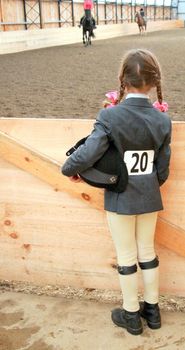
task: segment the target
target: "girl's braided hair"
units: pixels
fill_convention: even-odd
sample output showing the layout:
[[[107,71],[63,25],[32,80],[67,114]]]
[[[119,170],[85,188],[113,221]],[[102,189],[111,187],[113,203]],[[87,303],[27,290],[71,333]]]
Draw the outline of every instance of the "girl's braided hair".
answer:
[[[156,87],[158,101],[161,105],[163,98],[162,94],[161,81],[161,71],[160,66],[156,58],[150,51],[143,49],[136,49],[134,50],[130,50],[126,55],[123,60],[120,71],[119,75],[120,87],[118,101],[119,103],[123,99],[125,91],[125,86],[132,86],[136,88],[141,88],[147,86]]]

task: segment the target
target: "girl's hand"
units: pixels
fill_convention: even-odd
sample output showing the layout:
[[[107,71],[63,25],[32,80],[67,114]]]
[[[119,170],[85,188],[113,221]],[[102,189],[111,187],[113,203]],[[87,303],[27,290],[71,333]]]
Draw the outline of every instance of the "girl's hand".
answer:
[[[80,177],[79,175],[73,175],[75,176],[71,176],[70,175],[69,180],[76,183],[83,182],[83,181]]]

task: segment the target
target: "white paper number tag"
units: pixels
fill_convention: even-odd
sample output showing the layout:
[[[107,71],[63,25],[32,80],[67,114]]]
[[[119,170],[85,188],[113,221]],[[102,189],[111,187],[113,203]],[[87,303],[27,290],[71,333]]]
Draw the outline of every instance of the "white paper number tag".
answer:
[[[151,174],[153,169],[154,154],[154,150],[146,150],[142,151],[126,151],[124,154],[124,161],[126,164],[129,176],[130,175],[138,175]]]

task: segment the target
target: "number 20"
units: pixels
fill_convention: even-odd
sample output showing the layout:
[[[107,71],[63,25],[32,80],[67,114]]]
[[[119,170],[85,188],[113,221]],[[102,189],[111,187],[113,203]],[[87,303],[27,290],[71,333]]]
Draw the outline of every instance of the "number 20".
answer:
[[[146,170],[148,163],[148,156],[147,152],[143,152],[140,156],[138,153],[134,153],[132,154],[132,158],[135,158],[135,162],[133,166],[130,171],[132,173],[138,173],[139,171],[144,172]]]

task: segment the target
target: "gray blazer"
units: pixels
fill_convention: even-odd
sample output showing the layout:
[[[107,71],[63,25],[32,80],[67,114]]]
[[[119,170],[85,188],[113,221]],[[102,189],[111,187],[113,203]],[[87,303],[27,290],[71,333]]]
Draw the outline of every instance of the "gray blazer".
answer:
[[[109,146],[109,140],[114,141],[124,160],[126,162],[129,173],[129,179],[127,187],[125,191],[121,193],[117,193],[105,190],[104,203],[105,210],[120,214],[133,215],[157,211],[163,209],[160,191],[160,186],[168,179],[169,172],[171,130],[171,123],[170,118],[166,114],[154,109],[150,101],[145,98],[128,98],[115,107],[101,110],[94,125],[93,131],[86,141],[85,144],[81,146],[67,159],[62,168],[62,173],[67,176],[71,176],[81,172],[92,166],[99,159],[100,159]]]

